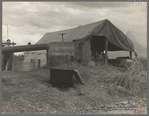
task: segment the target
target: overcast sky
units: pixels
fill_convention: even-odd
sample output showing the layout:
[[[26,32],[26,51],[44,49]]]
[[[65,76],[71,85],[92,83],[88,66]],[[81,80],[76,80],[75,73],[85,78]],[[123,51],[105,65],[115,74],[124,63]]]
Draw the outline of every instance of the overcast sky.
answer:
[[[7,26],[5,25],[8,25],[9,30],[9,39],[10,39],[18,44],[16,45],[26,45],[28,42],[35,43],[43,37],[45,33],[56,31],[63,30],[76,27],[80,25],[83,25],[99,21],[104,19],[108,19],[110,21],[121,30],[125,33],[129,30],[131,31],[142,32],[147,32],[147,2],[92,2],[3,2],[2,5],[2,38],[3,40],[7,40]]]

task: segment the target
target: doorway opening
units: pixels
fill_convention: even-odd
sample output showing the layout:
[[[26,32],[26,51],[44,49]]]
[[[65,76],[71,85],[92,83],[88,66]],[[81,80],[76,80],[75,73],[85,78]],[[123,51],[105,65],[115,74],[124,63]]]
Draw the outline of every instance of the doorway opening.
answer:
[[[91,49],[92,57],[94,57],[94,58],[98,55],[104,53],[105,47],[105,36],[93,36],[91,40]]]

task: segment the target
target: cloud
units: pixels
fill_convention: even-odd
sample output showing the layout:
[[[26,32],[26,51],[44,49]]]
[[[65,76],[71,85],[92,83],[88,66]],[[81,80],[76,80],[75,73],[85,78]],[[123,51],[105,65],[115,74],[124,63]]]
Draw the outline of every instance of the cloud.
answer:
[[[91,8],[101,8],[99,9],[106,8],[121,8],[119,7],[125,8],[131,6],[131,2],[94,2],[90,1],[92,2],[71,2],[67,3],[70,4],[72,6],[77,6],[75,7],[81,6],[79,7],[88,8],[86,9]]]
[[[2,15],[3,29],[3,39],[7,40],[7,33],[6,24],[10,25],[9,26],[9,31],[10,39],[11,39],[19,44],[26,44],[28,40],[29,41],[36,43],[45,33],[50,32],[72,28],[74,28],[80,25],[83,25],[99,21],[104,19],[108,19],[115,25],[119,28],[124,31],[130,30],[137,31],[146,31],[147,29],[146,25],[147,23],[147,7],[147,3],[127,2],[3,2]]]

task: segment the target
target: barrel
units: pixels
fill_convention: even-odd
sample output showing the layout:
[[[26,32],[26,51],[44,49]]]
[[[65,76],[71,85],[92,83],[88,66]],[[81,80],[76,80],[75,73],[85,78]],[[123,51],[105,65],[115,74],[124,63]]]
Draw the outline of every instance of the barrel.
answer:
[[[25,62],[19,63],[19,62],[15,64],[17,65],[14,65],[14,70],[17,71],[25,71],[26,72],[34,70],[34,64],[31,62]]]
[[[23,62],[21,61],[16,61],[18,62],[14,62],[14,65],[13,70],[16,71],[21,71],[21,67]]]
[[[40,59],[31,59],[31,61],[34,65],[34,69],[40,69]]]

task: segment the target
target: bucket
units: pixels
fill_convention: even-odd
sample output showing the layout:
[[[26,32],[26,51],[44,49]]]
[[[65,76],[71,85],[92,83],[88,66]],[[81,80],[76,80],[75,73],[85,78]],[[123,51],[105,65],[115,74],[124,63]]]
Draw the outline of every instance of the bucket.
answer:
[[[30,71],[34,70],[34,64],[31,62],[23,62],[20,68],[20,71]]]
[[[40,59],[31,59],[31,61],[34,65],[34,69],[40,69]]]

